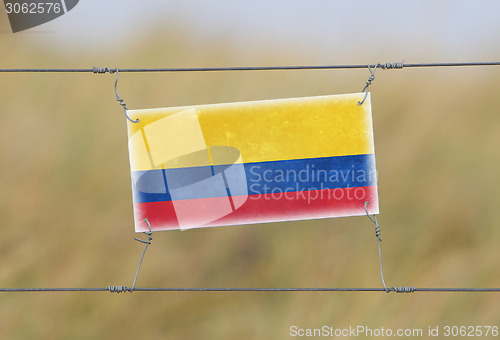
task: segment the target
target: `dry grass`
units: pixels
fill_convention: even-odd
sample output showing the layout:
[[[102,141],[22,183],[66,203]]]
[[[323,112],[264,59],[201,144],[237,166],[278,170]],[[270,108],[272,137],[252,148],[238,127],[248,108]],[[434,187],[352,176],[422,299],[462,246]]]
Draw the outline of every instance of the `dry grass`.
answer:
[[[0,179],[0,224],[3,230],[0,240],[0,286],[5,287],[98,287],[131,283],[143,245],[134,241],[125,121],[114,97],[111,75],[67,74],[2,74],[0,85]],[[466,69],[379,71],[372,92],[380,198],[385,273],[388,284],[427,287],[494,287],[500,284],[497,214],[500,198],[498,147],[500,130],[498,69]],[[363,293],[140,293],[115,295],[104,293],[0,294],[0,339],[32,338],[179,339],[272,339],[287,338],[289,326],[318,327],[325,324],[340,327],[362,324],[372,327],[425,328],[429,325],[496,324],[500,318],[498,294],[420,294],[406,295]],[[144,261],[138,286],[222,287],[371,287],[380,285],[373,225],[365,217],[157,233]],[[131,108],[154,107],[356,92],[360,90],[369,72],[365,71],[281,72],[186,74],[122,74],[119,91]],[[14,39],[3,33],[0,44],[11,47],[0,51],[2,66],[66,66],[119,65],[123,66],[194,65],[225,65],[239,59],[224,42],[197,47],[204,56],[189,58],[192,46],[182,41],[167,41],[161,47],[145,41],[142,46],[115,51],[100,59],[87,54],[65,59],[32,43],[28,51],[23,45],[30,37]],[[271,51],[262,57],[261,64],[279,64],[290,51]]]

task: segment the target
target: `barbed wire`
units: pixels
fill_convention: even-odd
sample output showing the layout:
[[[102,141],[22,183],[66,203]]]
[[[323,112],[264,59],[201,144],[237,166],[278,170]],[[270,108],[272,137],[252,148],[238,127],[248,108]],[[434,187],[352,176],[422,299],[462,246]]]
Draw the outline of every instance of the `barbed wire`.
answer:
[[[14,73],[18,72],[23,73],[82,73],[111,73],[111,71],[128,72],[206,72],[229,71],[260,71],[283,70],[317,70],[340,69],[362,69],[378,67],[384,69],[418,68],[433,67],[455,67],[478,66],[500,66],[500,62],[458,62],[436,63],[410,63],[398,62],[396,63],[355,64],[333,65],[310,65],[288,66],[247,66],[225,67],[190,67],[168,68],[127,68],[105,67],[81,68],[8,68],[0,69],[0,72],[9,73]]]

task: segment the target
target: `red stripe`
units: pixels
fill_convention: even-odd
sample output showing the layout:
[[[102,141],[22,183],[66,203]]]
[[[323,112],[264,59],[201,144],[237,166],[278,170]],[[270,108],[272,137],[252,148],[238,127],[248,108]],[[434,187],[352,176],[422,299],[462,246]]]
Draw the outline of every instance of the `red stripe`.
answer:
[[[364,205],[365,201],[369,201],[368,210],[370,214],[378,213],[377,186],[368,186],[353,188],[342,188],[323,190],[254,195],[248,196],[242,206],[231,213],[227,214],[228,197],[186,200],[180,202],[181,206],[176,210],[190,208],[189,212],[195,222],[206,216],[207,212],[217,216],[217,207],[220,207],[220,219],[201,225],[204,227],[272,222],[337,217],[365,215]],[[135,204],[136,232],[147,231],[147,226],[143,218],[148,218],[154,230],[163,230],[180,229],[174,205],[171,200],[167,202],[152,202]],[[244,199],[244,196],[236,196],[231,199]]]

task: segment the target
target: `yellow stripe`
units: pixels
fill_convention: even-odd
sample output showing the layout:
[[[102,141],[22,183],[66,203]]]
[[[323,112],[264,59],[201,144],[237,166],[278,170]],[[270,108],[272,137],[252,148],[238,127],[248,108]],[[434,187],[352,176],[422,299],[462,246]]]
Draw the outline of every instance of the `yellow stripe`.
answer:
[[[370,94],[362,106],[356,105],[365,94],[355,94],[261,101],[156,109],[127,111],[132,119],[140,118],[140,123],[128,122],[132,170],[148,170],[153,168],[149,156],[140,154],[147,148],[133,145],[144,138],[133,138],[134,134],[141,131],[148,125],[167,116],[187,112],[196,112],[203,137],[195,137],[194,133],[190,132],[196,140],[196,145],[200,145],[200,138],[204,138],[206,146],[231,146],[239,149],[244,163],[255,162],[350,155],[374,153]],[[187,132],[183,132],[181,126],[176,125],[177,130],[165,131],[167,143],[165,147],[177,150],[176,154],[182,154],[182,150],[190,150],[183,137]],[[176,167],[204,165],[176,163]],[[179,136],[183,143],[176,143],[171,134]],[[191,127],[194,122],[191,118],[185,127]]]

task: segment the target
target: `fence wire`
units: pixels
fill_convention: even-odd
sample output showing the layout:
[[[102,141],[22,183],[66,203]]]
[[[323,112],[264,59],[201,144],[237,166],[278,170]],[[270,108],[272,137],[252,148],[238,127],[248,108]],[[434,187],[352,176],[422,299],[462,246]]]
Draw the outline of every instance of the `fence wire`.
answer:
[[[410,293],[421,292],[425,293],[436,292],[465,292],[476,293],[493,292],[500,293],[500,288],[426,288],[406,287],[408,291],[394,291],[392,290],[388,292],[383,288],[174,288],[176,287],[168,288],[147,288],[134,287],[133,292],[379,292],[389,293],[392,291],[397,293]],[[130,288],[122,286],[111,286],[106,288],[0,288],[0,293],[27,292],[114,292],[112,293],[132,292]]]
[[[500,66],[500,62],[458,62],[436,63],[411,63],[398,62],[394,63],[358,64],[330,65],[310,65],[288,66],[247,66],[225,67],[191,67],[169,68],[114,68],[104,67],[82,68],[9,68],[0,69],[0,72],[7,73],[112,73],[116,71],[122,72],[206,72],[229,71],[261,71],[284,70],[322,70],[345,69],[362,69],[378,67],[384,69],[420,68],[431,67],[455,67],[478,66]]]

